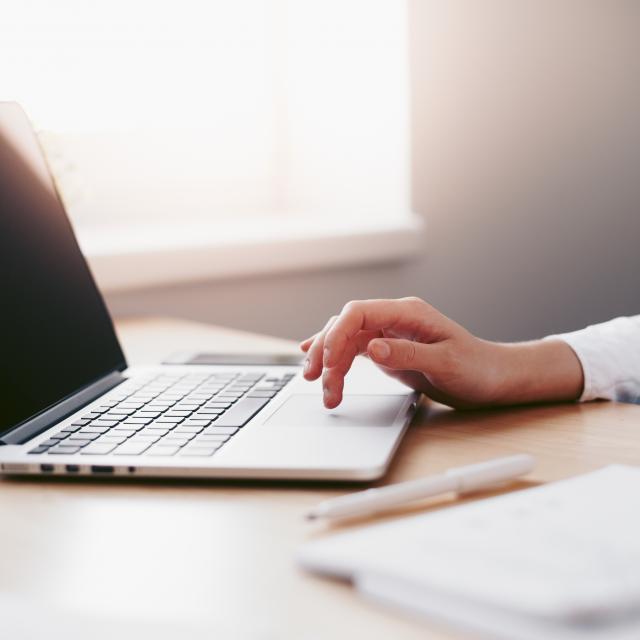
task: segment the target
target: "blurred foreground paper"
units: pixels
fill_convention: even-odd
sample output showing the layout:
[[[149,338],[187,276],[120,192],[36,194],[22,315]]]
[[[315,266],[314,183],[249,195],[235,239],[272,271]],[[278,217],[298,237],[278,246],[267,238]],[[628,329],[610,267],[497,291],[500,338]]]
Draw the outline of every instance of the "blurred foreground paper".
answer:
[[[383,603],[427,616],[431,619],[494,638],[514,640],[584,640],[620,640],[640,637],[640,517],[640,468],[624,466],[612,466],[571,479],[425,515],[403,519],[312,542],[302,548],[299,558],[303,566],[313,571],[351,579],[360,591]]]

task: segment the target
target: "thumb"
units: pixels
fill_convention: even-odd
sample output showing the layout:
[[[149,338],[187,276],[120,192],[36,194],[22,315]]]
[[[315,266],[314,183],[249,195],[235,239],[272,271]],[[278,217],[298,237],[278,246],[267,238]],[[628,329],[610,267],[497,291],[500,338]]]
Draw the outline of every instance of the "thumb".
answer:
[[[375,339],[369,342],[367,349],[369,356],[373,361],[390,369],[407,370],[426,372],[430,358],[428,356],[432,346],[426,344],[405,339]]]

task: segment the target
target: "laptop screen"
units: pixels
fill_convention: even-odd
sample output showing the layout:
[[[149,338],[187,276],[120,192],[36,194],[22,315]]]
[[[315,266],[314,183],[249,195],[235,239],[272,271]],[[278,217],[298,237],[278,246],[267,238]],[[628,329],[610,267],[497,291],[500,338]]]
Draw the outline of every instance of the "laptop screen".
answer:
[[[0,435],[112,371],[125,368],[125,360],[114,331],[110,317],[82,254],[52,181],[36,137],[25,115],[16,104],[0,104]]]

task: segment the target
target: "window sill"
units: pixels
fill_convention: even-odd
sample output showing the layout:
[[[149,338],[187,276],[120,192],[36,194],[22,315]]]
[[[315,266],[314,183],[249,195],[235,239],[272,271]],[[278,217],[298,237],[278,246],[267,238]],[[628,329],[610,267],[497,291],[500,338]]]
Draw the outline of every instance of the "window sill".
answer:
[[[134,227],[124,224],[103,229],[77,229],[78,239],[101,289],[108,292],[203,280],[209,280],[355,265],[403,261],[419,253],[423,248],[424,222],[420,217],[408,215],[404,218],[391,221],[346,220],[300,221],[285,218],[246,222],[235,225],[206,223],[177,226]]]

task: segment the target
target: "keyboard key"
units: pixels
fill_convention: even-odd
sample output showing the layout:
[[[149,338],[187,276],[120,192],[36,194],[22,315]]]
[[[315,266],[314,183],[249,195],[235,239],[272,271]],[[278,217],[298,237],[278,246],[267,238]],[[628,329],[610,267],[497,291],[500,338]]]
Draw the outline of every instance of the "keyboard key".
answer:
[[[161,412],[151,411],[138,411],[132,419],[136,420],[137,419],[143,419],[148,418],[152,419],[157,418],[161,416]]]
[[[78,431],[81,427],[86,425],[82,424],[84,425],[78,425],[76,426],[72,425],[68,425],[64,427],[61,431],[62,432],[69,433],[74,433]],[[88,424],[88,421],[82,421],[83,423]]]
[[[181,447],[185,445],[194,438],[196,434],[186,434],[180,437],[168,436],[162,439],[160,444],[163,444]]]
[[[51,440],[56,440],[61,441],[68,437],[70,434],[67,432],[60,432],[49,436],[50,441]]]
[[[61,455],[67,454],[68,455],[76,453],[82,449],[78,446],[57,446],[48,450],[48,454]]]
[[[121,415],[125,416],[133,414],[136,410],[137,409],[129,409],[119,406],[114,408],[107,412],[108,413],[112,415]]]
[[[207,426],[211,422],[212,418],[206,419],[188,419],[183,422],[179,427],[182,428],[194,426],[198,426],[202,427]]]
[[[192,433],[200,433],[205,428],[202,426],[193,426],[183,427],[183,425],[179,425],[178,427],[171,432],[175,434]]]
[[[30,454],[40,454],[45,452],[49,449],[47,448],[49,447],[40,445],[33,449],[28,452]]]
[[[146,425],[137,423],[132,423],[128,421],[124,421],[124,422],[119,424],[117,428],[111,431],[139,431],[145,428]]]
[[[78,441],[88,442],[95,440],[99,438],[101,434],[95,433],[84,433],[80,432],[75,434],[66,440],[65,442]]]
[[[177,410],[171,409],[170,411],[166,412],[166,414],[162,417],[187,417],[193,412],[191,411]]]
[[[174,417],[166,415],[153,421],[154,424],[177,424],[181,423],[184,419],[183,417]]]
[[[166,445],[161,443],[155,445],[146,451],[144,455],[155,456],[173,456],[180,450],[180,446],[174,445]]]
[[[145,396],[139,393],[135,393],[122,402],[142,404],[143,405],[155,399],[151,398],[145,395]]]
[[[215,419],[225,411],[220,409],[221,410],[207,410],[206,412],[202,411],[193,414],[190,419],[202,420],[206,420],[210,421]]]
[[[116,420],[95,420],[90,423],[89,428],[98,427],[105,428],[109,428],[114,427],[120,422]]]
[[[120,428],[112,430],[108,433],[115,435],[116,436],[123,436],[127,438],[131,437],[132,436],[138,432],[134,429],[131,429]],[[137,425],[140,426],[142,425]]]
[[[196,436],[194,442],[198,443],[219,442],[225,442],[229,440],[231,436],[223,434],[211,434],[203,433]]]
[[[137,435],[152,435],[160,437],[167,435],[170,432],[169,429],[163,428],[156,428],[152,426],[146,427],[141,431]]]
[[[111,429],[107,426],[101,426],[93,423],[88,426],[81,429],[80,433],[93,433],[102,434],[107,432]],[[114,423],[114,427],[117,423]]]
[[[201,433],[209,435],[227,435],[231,436],[238,432],[239,428],[237,427],[218,427],[215,423],[207,428]]]
[[[77,420],[71,423],[70,427],[71,426],[81,427],[86,425],[91,421],[86,419],[80,419],[82,420]]]
[[[159,405],[154,404],[152,405],[147,405],[144,409],[144,411],[149,411],[161,413],[165,412],[169,407],[169,406],[161,404]]]
[[[133,443],[141,442],[145,442],[154,443],[160,440],[162,438],[156,435],[148,434],[140,435],[142,434],[138,434],[129,440],[129,442],[135,442]]]
[[[180,425],[177,423],[158,423],[155,421],[146,427],[146,429],[154,429],[161,430],[163,429],[169,431],[175,428]]]
[[[105,455],[110,453],[117,445],[116,443],[94,442],[83,448],[80,452],[81,455]]]
[[[264,374],[256,373],[248,373],[244,374],[236,379],[236,382],[251,382],[255,383],[264,377]]]
[[[107,414],[103,414],[100,420],[103,421],[112,421],[119,422],[126,419],[127,415],[122,414],[118,414],[106,413]]]
[[[41,443],[40,442],[40,446],[45,446],[49,447],[50,446],[54,446],[58,444],[58,440],[53,438],[49,438],[49,439]]]
[[[133,442],[129,441],[125,443],[118,446],[113,453],[115,455],[138,455],[142,453],[148,449],[153,443],[147,441],[137,442]]]
[[[121,435],[117,435],[107,434],[101,437],[95,442],[102,443],[114,443],[114,445],[121,444],[127,440],[127,436]]]
[[[194,438],[198,433],[190,432],[176,433],[173,431],[168,434],[162,438],[163,442],[171,440],[190,440]]]
[[[126,424],[139,424],[144,425],[148,424],[152,422],[152,417],[146,417],[142,416],[138,417],[136,413],[136,416],[127,418],[125,421]]]
[[[93,442],[93,440],[89,440],[89,438],[70,438],[64,441],[65,445],[77,447],[85,447]]]
[[[243,398],[226,412],[219,417],[215,423],[215,426],[222,427],[240,427],[244,425],[264,407],[268,403],[268,399],[264,398]]]
[[[80,418],[83,420],[91,421],[101,417],[101,413],[97,412],[93,412],[84,415]]]

